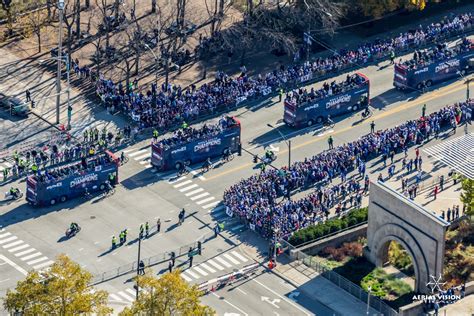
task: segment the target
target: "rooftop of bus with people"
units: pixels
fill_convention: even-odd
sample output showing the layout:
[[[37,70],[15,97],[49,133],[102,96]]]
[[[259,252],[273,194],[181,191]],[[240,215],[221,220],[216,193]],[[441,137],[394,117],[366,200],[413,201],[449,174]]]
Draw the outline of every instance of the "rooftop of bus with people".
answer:
[[[67,178],[71,176],[78,176],[83,175],[89,172],[94,171],[97,166],[105,166],[110,164],[115,163],[114,159],[112,155],[107,153],[100,153],[90,157],[84,157],[74,162],[59,167],[51,168],[47,168],[43,170],[39,170],[37,175],[32,175],[28,178],[40,183],[53,183]]]
[[[358,87],[367,82],[368,78],[361,74],[357,73],[356,74],[350,75],[348,74],[345,80],[340,82],[336,83],[336,81],[329,82],[324,82],[323,86],[319,89],[311,88],[312,89],[302,88],[296,89],[286,94],[285,103],[295,106],[300,106],[304,104],[311,103],[325,98],[331,96],[343,93]]]
[[[471,39],[463,38],[461,42],[457,43],[454,47],[448,47],[448,43],[440,43],[433,47],[429,49],[421,50],[416,50],[413,55],[413,58],[408,60],[402,61],[397,66],[403,66],[410,70],[416,70],[429,65],[433,63],[458,56],[458,55],[469,51],[474,49],[474,43]]]
[[[165,138],[154,143],[159,147],[167,149],[193,142],[197,140],[205,139],[216,136],[225,130],[239,125],[239,121],[232,117],[227,116],[223,116],[217,124],[203,124],[200,128],[188,127],[176,130],[171,137]]]

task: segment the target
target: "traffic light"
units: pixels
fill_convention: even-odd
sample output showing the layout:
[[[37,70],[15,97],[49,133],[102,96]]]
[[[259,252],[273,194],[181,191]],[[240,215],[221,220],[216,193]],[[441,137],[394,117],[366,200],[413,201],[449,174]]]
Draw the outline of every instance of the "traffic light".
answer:
[[[201,241],[199,241],[197,242],[198,254],[201,255],[202,250],[202,246]]]

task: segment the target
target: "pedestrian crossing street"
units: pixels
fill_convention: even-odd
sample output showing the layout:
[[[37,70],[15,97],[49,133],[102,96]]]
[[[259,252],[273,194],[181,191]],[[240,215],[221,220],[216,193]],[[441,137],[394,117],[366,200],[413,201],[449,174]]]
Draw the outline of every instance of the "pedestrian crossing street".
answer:
[[[0,246],[2,250],[7,252],[28,265],[32,267],[33,270],[41,270],[46,268],[54,262],[31,246],[18,238],[18,237],[6,231],[2,228],[0,231]]]
[[[250,260],[245,256],[235,250],[232,250],[214,257],[183,271],[181,275],[184,280],[190,283],[200,283],[212,278],[225,274],[239,266],[247,264]],[[114,303],[119,303],[131,305],[135,299],[136,295],[136,290],[133,288],[129,288],[113,293],[109,293],[109,302]]]

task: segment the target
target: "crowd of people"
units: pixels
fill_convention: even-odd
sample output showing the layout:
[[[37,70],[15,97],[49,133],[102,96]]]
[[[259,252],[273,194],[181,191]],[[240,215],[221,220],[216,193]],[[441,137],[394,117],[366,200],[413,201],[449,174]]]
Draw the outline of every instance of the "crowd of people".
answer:
[[[80,161],[70,164],[56,168],[46,168],[43,170],[38,170],[35,176],[37,180],[41,183],[54,183],[61,180],[74,175],[79,176],[91,171],[94,171],[97,166],[109,165],[112,161],[110,156],[106,154],[99,154],[89,157],[83,157]]]
[[[324,82],[322,89],[314,89],[314,87],[309,90],[305,88],[296,89],[292,91],[286,95],[285,102],[287,102],[296,105],[304,104],[310,102],[314,102],[321,99],[325,98],[329,96],[340,94],[355,88],[366,82],[365,78],[357,74],[351,76],[347,74],[346,80],[338,83],[337,84],[335,80],[330,83]]]
[[[474,45],[468,38],[463,38],[462,42],[457,45],[453,47],[449,47],[447,43],[443,43],[437,44],[434,48],[425,50],[415,51],[412,59],[404,61],[402,64],[410,69],[416,69],[430,64],[434,62],[443,60],[454,57],[465,52],[469,52]]]
[[[390,129],[375,131],[352,142],[330,149],[299,162],[295,162],[289,169],[286,167],[280,170],[268,169],[247,179],[242,180],[224,192],[224,203],[227,209],[227,213],[242,219],[258,232],[267,237],[272,235],[272,231],[277,228],[281,238],[288,237],[297,230],[322,220],[327,214],[328,209],[336,203],[336,199],[344,192],[354,192],[356,204],[360,198],[361,186],[352,183],[348,189],[330,185],[337,176],[341,176],[341,183],[345,186],[348,180],[346,176],[351,171],[357,168],[362,179],[365,173],[365,163],[369,160],[380,156],[381,162],[397,152],[406,151],[409,147],[422,142],[432,135],[438,135],[441,128],[450,127],[452,123],[458,124],[467,118],[467,114],[474,106],[474,99],[470,101],[447,106],[437,112],[409,121]],[[289,200],[278,202],[278,198],[289,195],[292,191],[308,188],[317,184],[321,184],[316,192],[300,200],[295,201]],[[368,182],[365,178],[364,191],[368,191]]]
[[[446,18],[437,23],[432,23],[401,34],[395,37],[363,44],[352,50],[341,50],[329,57],[321,58],[298,65],[282,66],[268,73],[251,76],[244,69],[238,77],[232,77],[219,71],[214,81],[206,83],[199,87],[193,85],[188,89],[173,85],[162,85],[160,92],[154,84],[146,93],[140,93],[136,87],[125,87],[101,76],[97,82],[96,91],[106,106],[120,110],[137,122],[140,128],[151,127],[166,129],[183,121],[188,121],[203,115],[212,114],[219,110],[231,109],[240,103],[250,98],[266,95],[277,89],[313,79],[330,72],[336,72],[348,67],[364,65],[375,59],[390,55],[391,52],[401,52],[408,48],[416,48],[456,32],[462,32],[465,28],[470,28],[474,21],[474,16],[470,13],[465,13]]]
[[[226,116],[221,118],[217,124],[211,125],[205,124],[200,128],[187,127],[185,128],[176,130],[171,137],[163,139],[157,142],[158,146],[165,147],[165,148],[177,146],[195,141],[201,139],[205,139],[210,138],[217,135],[229,127],[235,125],[235,120],[231,117]]]

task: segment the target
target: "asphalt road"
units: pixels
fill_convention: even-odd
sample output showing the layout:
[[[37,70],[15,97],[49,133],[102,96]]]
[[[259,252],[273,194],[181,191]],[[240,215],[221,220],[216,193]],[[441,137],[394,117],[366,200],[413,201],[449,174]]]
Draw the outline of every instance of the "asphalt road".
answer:
[[[202,255],[195,257],[192,268],[188,270],[188,263],[177,259],[186,281],[197,284],[239,269],[255,261],[243,250],[243,245],[253,241],[239,237],[246,228],[239,222],[228,218],[220,202],[225,189],[239,180],[258,172],[250,155],[245,153],[226,164],[216,163],[215,168],[203,175],[196,171],[182,178],[176,178],[173,173],[159,174],[149,168],[150,147],[147,140],[125,149],[131,160],[120,169],[120,184],[115,195],[105,198],[97,196],[89,200],[80,198],[48,208],[32,208],[23,201],[0,204],[0,224],[4,230],[0,234],[0,296],[22,278],[25,270],[46,268],[59,253],[65,253],[94,274],[113,270],[137,260],[137,240],[139,224],[148,221],[153,227],[158,217],[162,223],[161,231],[144,240],[141,246],[141,258],[157,256],[204,238]],[[332,134],[335,145],[351,141],[369,132],[371,120],[375,121],[377,130],[390,127],[420,115],[422,104],[427,103],[428,113],[465,98],[465,86],[461,80],[437,86],[423,96],[415,92],[405,94],[392,88],[393,67],[383,64],[381,68],[374,66],[361,70],[370,78],[373,115],[371,119],[362,122],[359,113],[336,119],[336,126],[331,130],[315,126],[297,131],[282,125],[283,105],[274,98],[252,108],[244,108],[231,113],[241,119],[243,147],[253,153],[263,154],[265,146],[273,146],[278,156],[274,166],[286,166],[288,151],[278,132],[269,128],[266,123],[275,125],[279,131],[292,141],[291,161],[301,160],[327,148],[327,137]],[[306,314],[331,315],[331,311],[316,300],[300,293],[296,302],[289,298],[295,289],[277,276],[260,270],[255,276],[232,287],[219,290],[203,298],[204,302],[208,303],[221,314],[234,315],[302,315]],[[131,274],[98,285],[111,293],[110,302],[117,310],[130,303],[134,296],[133,284],[130,280]],[[128,242],[117,250],[110,251],[111,237],[126,228],[130,230]],[[65,239],[64,232],[72,221],[81,224],[82,230],[75,238]],[[225,231],[214,239],[212,230],[216,222],[225,222]],[[175,225],[180,208],[186,208],[188,216],[182,226]],[[167,263],[153,267],[155,274],[167,270]],[[9,187],[1,186],[0,190],[7,191]],[[18,184],[24,191],[24,182]]]

